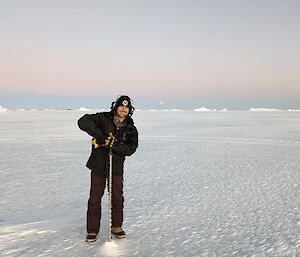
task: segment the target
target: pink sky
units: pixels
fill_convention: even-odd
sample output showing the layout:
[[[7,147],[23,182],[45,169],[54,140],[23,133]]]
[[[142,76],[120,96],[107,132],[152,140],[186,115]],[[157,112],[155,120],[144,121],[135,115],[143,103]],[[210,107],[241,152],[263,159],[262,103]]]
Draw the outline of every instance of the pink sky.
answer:
[[[23,4],[10,1],[0,2],[0,28],[2,32],[0,68],[0,89],[2,93],[42,93],[60,95],[91,95],[95,94],[118,95],[121,91],[140,96],[208,97],[218,99],[246,98],[299,99],[300,93],[300,39],[299,35],[300,23],[300,4],[295,1],[272,1],[272,5],[257,0],[247,4],[235,1],[229,1],[225,4],[212,2],[208,3],[191,1],[184,3],[135,1],[125,4],[121,2],[117,4],[79,1],[70,6],[68,1],[62,1],[58,4],[52,1],[39,2],[30,0]]]

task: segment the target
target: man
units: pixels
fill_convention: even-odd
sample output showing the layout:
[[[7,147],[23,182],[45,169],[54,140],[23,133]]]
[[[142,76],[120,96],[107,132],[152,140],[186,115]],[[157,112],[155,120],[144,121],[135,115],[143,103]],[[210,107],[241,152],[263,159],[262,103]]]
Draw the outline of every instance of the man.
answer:
[[[95,242],[100,229],[101,209],[101,200],[104,193],[106,178],[108,177],[109,157],[108,159],[109,148],[111,148],[113,153],[113,159],[112,164],[113,168],[112,191],[112,225],[111,232],[118,238],[124,238],[126,235],[122,228],[123,218],[123,206],[124,201],[123,192],[123,182],[124,164],[125,156],[130,156],[135,152],[138,146],[138,132],[131,117],[134,110],[130,96],[122,95],[112,104],[110,112],[104,112],[93,114],[86,114],[78,120],[78,125],[80,129],[86,132],[93,137],[92,142],[92,152],[86,165],[91,171],[91,181],[90,196],[88,201],[87,220],[87,233],[86,242]]]

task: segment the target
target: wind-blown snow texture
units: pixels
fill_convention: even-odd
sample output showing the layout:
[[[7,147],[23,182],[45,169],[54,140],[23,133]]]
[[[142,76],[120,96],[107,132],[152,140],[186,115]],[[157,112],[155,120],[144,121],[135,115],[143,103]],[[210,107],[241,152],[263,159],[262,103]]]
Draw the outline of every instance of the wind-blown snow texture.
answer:
[[[77,128],[77,119],[85,113],[78,111],[11,111],[0,113],[0,147],[1,151],[0,168],[1,181],[0,186],[0,256],[7,256],[164,256],[300,256],[300,112],[269,112],[265,113],[249,112],[136,112],[134,116],[140,135],[140,146],[134,155],[126,159],[125,172],[125,215],[124,228],[129,236],[123,240],[114,239],[112,243],[106,243],[107,225],[107,195],[103,203],[103,217],[98,242],[87,245],[85,238],[86,207],[89,193],[90,174],[85,164],[90,152],[90,137]]]

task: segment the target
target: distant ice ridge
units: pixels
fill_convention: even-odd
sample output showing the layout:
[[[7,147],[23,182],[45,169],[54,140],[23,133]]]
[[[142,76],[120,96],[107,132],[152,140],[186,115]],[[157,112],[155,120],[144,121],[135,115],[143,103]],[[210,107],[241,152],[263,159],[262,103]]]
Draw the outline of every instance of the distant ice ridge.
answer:
[[[171,109],[170,111],[176,112],[180,112],[184,110],[180,109]]]
[[[111,110],[109,109],[103,109],[105,108],[99,109],[90,109],[85,107],[81,107],[78,109],[76,109],[76,111],[89,112],[108,112]]]
[[[176,109],[159,109],[161,110],[153,109],[149,109],[148,111],[152,112],[156,112],[160,111],[165,112],[176,112],[191,111],[189,110],[178,109],[174,108]],[[217,111],[224,112],[228,110],[225,108],[219,110],[215,109],[211,109],[204,107],[200,107],[202,108],[193,109],[193,111],[198,112],[204,112]]]
[[[184,110],[180,109],[169,109],[171,110],[167,109],[158,110],[154,109],[150,109],[147,111],[155,112],[160,111],[167,112],[171,111],[169,112],[181,112]]]
[[[111,110],[109,109],[98,109],[83,107],[73,109],[69,108],[62,109],[58,109],[36,108],[26,108],[28,109],[21,108],[11,109],[5,108],[2,106],[0,106],[0,113],[8,112],[21,111],[70,111],[91,112],[108,112]],[[154,112],[183,112],[187,111],[188,112],[192,111],[197,112],[224,112],[231,111],[225,108],[221,109],[212,109],[205,107],[199,107],[201,108],[191,109],[181,109],[177,108],[171,109],[136,109],[135,112],[145,111]],[[248,111],[253,112],[300,112],[300,109],[287,109],[265,108],[257,108],[253,107],[253,108],[248,109]],[[247,111],[245,110],[240,110],[243,111]]]
[[[8,110],[8,109],[1,106],[0,107],[0,113],[3,112],[7,112]]]
[[[214,109],[210,109],[205,107],[201,107],[201,108],[194,109],[194,111],[199,112],[204,112],[217,111],[226,112],[227,110],[228,109],[224,108],[220,110]]]
[[[274,111],[280,111],[278,112],[282,111],[297,112],[299,112],[300,110],[300,109],[286,109],[288,110],[283,109],[267,108],[252,108],[248,110],[251,111],[257,112],[261,111],[265,112],[269,111],[273,112]]]
[[[251,111],[255,112],[264,111],[262,112],[270,111],[285,111],[281,109],[264,108],[252,108],[248,110]]]
[[[194,109],[194,111],[199,112],[203,112],[216,111],[216,109],[209,109],[205,107],[201,107],[201,108]]]
[[[80,106],[79,111],[89,111],[91,110],[85,107],[81,107]]]

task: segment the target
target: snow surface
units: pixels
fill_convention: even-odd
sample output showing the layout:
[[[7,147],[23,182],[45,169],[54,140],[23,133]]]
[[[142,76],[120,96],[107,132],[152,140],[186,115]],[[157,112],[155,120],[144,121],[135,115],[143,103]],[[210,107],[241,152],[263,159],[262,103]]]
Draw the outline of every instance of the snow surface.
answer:
[[[1,175],[0,192],[0,256],[164,256],[300,256],[300,112],[294,112],[158,112],[140,111],[133,115],[140,134],[140,145],[137,152],[125,161],[125,213],[124,228],[128,235],[126,239],[106,242],[107,228],[107,195],[103,201],[103,216],[100,235],[96,243],[88,245],[85,241],[86,208],[89,192],[90,174],[85,164],[90,152],[90,137],[78,129],[76,120],[84,114],[79,111],[13,111],[0,113],[0,147],[1,151],[0,168]]]

